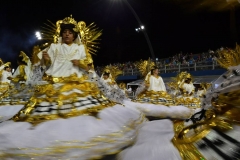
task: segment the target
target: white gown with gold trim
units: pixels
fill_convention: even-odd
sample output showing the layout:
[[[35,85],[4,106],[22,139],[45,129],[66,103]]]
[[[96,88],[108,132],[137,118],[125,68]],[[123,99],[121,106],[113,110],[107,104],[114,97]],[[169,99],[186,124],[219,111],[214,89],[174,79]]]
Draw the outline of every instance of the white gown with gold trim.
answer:
[[[166,91],[166,88],[164,83],[162,77],[159,76],[159,77],[150,76],[149,81],[150,86],[149,86],[147,90],[149,91],[153,91],[152,90],[156,92],[159,91]]]
[[[137,91],[138,93],[137,98],[132,101],[125,100],[124,104],[126,104],[126,106],[129,106],[137,109],[144,113],[146,116],[160,118],[168,118],[185,119],[189,118],[194,112],[194,111],[184,106],[175,104],[173,98],[166,92],[166,88],[164,83],[161,77],[160,76],[157,78],[149,74],[148,74],[145,79],[145,83],[147,80],[149,83],[149,88],[148,86],[147,90],[144,82],[140,87],[139,86]]]

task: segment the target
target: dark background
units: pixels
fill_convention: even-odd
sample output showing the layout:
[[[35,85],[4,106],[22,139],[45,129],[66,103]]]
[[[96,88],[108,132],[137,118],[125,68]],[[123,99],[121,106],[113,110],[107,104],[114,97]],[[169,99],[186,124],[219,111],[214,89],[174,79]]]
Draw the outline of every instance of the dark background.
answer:
[[[30,56],[34,45],[41,43],[35,36],[35,31],[40,31],[41,27],[49,20],[55,23],[56,21],[71,15],[78,21],[84,21],[88,24],[95,22],[100,29],[103,29],[103,34],[101,38],[100,50],[98,51],[97,56],[93,56],[95,65],[106,65],[110,63],[133,61],[142,59],[146,59],[151,56],[146,40],[142,32],[137,33],[134,29],[140,26],[131,11],[123,1],[119,0],[29,0],[8,0],[0,2],[0,57],[5,61],[11,61],[16,67],[16,58],[21,50],[25,52]],[[240,13],[238,8],[239,4],[234,2],[230,5],[224,0],[207,1],[203,0],[174,0],[128,0],[134,10],[135,10],[145,27],[153,48],[156,58],[165,58],[180,52],[187,53],[199,53],[208,51],[210,49],[214,50],[222,47],[234,47],[236,42],[238,42],[240,22],[239,23]]]

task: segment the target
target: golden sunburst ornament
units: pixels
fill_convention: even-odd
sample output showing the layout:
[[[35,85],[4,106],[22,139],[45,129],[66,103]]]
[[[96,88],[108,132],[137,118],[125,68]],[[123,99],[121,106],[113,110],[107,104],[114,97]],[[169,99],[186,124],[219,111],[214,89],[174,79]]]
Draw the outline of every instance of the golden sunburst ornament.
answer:
[[[112,77],[113,80],[115,81],[119,75],[121,75],[123,73],[122,70],[121,70],[116,66],[106,66],[103,71],[103,73],[110,73]]]
[[[155,65],[155,64],[150,58],[147,60],[141,60],[138,62],[137,63],[137,67],[139,70],[141,74],[141,75],[145,77],[151,70],[152,69],[154,69]]]
[[[49,20],[48,19],[48,23],[44,23],[45,26],[41,28],[43,28],[43,30],[41,32],[44,40],[48,41],[49,46],[52,43],[58,43],[58,42],[60,35],[60,28],[61,24],[72,24],[76,27],[72,29],[78,33],[81,39],[81,43],[85,45],[87,50],[87,53],[93,54],[97,54],[96,53],[100,47],[99,46],[99,40],[101,40],[100,37],[102,34],[102,30],[99,29],[94,22],[89,25],[85,25],[87,24],[83,21],[81,21],[77,22],[72,16],[68,17],[67,17],[62,20],[58,20],[55,24]]]

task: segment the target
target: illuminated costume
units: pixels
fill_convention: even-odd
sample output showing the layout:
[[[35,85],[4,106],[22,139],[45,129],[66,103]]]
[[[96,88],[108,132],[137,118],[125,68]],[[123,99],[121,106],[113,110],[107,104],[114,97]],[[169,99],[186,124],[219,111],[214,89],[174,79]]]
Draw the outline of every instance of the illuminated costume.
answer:
[[[145,76],[144,83],[141,84],[138,88],[135,94],[136,98],[134,99],[132,103],[128,101],[124,102],[130,106],[133,106],[143,112],[146,116],[162,118],[181,118],[185,119],[190,117],[192,114],[192,110],[187,108],[183,106],[176,106],[176,105],[172,97],[166,92],[166,88],[164,83],[162,79],[158,74],[155,76],[153,75],[153,71],[157,69],[154,63],[149,60],[147,61],[140,61],[138,65],[138,67],[143,75]]]
[[[175,79],[175,81],[169,84],[173,89],[174,87],[174,91],[178,90],[179,95],[176,95],[176,99],[175,97],[176,103],[178,105],[183,105],[190,108],[195,109],[200,108],[201,106],[201,101],[199,97],[195,97],[195,88],[192,82],[193,80],[192,76],[189,73],[185,72],[180,72]]]
[[[111,87],[117,89],[119,88],[116,82],[117,76],[121,74],[122,74],[122,70],[121,72],[117,67],[111,66],[106,66],[103,71],[102,76],[101,74],[101,79],[107,84]],[[106,75],[106,79],[105,77]]]
[[[136,127],[145,120],[144,116],[137,110],[127,108],[113,102],[108,99],[102,94],[106,88],[101,85],[100,79],[93,71],[89,72],[84,71],[89,67],[88,55],[88,48],[81,43],[79,35],[71,45],[63,44],[60,36],[58,42],[51,44],[49,48],[45,49],[50,57],[49,61],[44,60],[44,64],[51,64],[44,74],[43,79],[35,88],[35,93],[21,111],[10,120],[0,124],[0,136],[3,136],[0,141],[0,158],[6,158],[8,157],[15,158],[19,157],[19,153],[21,153],[21,157],[26,158],[31,157],[35,159],[54,159],[58,158],[83,159],[91,159],[98,158],[105,155],[116,153],[121,149],[131,144],[136,134]],[[64,29],[68,29],[75,33],[80,33],[79,25],[71,16],[61,20],[56,23],[56,29],[57,37]],[[118,97],[116,94],[111,96],[120,103],[124,97]],[[73,65],[71,60],[79,60],[79,67]],[[42,60],[42,51],[37,55]],[[2,141],[8,140],[7,144]]]
[[[138,90],[136,96],[136,101],[139,102],[144,103],[144,102],[156,104],[169,105],[173,105],[174,102],[173,101],[171,96],[166,92],[166,88],[164,83],[160,75],[155,76],[154,77],[153,72],[156,68],[157,69],[154,64],[154,63],[148,60],[149,61],[142,61],[138,66],[138,67],[141,72],[143,76],[145,76],[144,82],[145,82]]]
[[[34,91],[31,85],[30,84],[30,77],[32,77],[32,64],[29,57],[22,51],[21,51],[17,60],[19,65],[18,67],[13,74],[11,81],[12,84],[13,82],[13,86],[11,90],[9,90],[9,97],[11,100],[10,104],[25,104],[26,101],[32,96]]]
[[[3,68],[0,72],[0,99],[1,103],[0,104],[4,104],[4,98],[8,97],[9,93],[8,92],[10,88],[10,84],[11,80],[8,78],[12,77],[11,69],[10,71],[7,71],[7,68],[9,68],[11,64],[12,63],[8,62],[6,63],[1,65],[1,68]],[[0,63],[2,62],[0,59]]]

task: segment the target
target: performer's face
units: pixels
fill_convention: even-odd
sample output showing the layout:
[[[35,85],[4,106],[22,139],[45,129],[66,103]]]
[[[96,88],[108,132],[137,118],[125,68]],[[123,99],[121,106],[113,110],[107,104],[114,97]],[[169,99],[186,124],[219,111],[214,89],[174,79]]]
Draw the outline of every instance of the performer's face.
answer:
[[[153,73],[156,74],[160,73],[159,72],[158,68],[157,70],[156,68]]]
[[[103,77],[105,80],[109,78],[108,77],[107,75],[103,75]]]
[[[191,81],[191,79],[187,78],[185,82],[186,83],[188,83],[188,85]]]
[[[9,67],[7,68],[6,69],[7,72],[11,72],[11,68]]]
[[[73,43],[74,39],[74,33],[68,29],[65,29],[62,34],[62,39],[64,43],[69,44]]]

